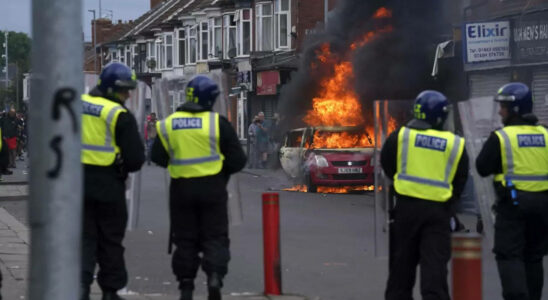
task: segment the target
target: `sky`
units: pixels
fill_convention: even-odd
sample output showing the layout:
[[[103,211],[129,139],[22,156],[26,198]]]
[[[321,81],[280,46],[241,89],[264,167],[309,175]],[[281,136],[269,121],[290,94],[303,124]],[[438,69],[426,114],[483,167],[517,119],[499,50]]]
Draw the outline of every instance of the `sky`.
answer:
[[[4,30],[20,32],[24,32],[31,35],[31,4],[32,0],[0,0],[0,30]],[[120,19],[124,21],[133,20],[137,18],[150,9],[150,0],[102,0],[103,17],[110,17],[111,11],[113,15],[115,22]],[[84,36],[86,41],[91,41],[92,34],[91,31],[91,21],[94,15],[87,11],[94,8],[98,19],[99,15],[99,0],[83,0],[83,14]],[[39,0],[42,1],[52,1],[50,0]]]

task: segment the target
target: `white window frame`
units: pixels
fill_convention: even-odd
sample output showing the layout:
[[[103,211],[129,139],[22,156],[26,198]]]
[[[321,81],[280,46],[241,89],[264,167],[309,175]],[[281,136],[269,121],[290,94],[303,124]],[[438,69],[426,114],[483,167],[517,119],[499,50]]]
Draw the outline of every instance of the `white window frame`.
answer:
[[[237,45],[238,43],[237,50],[238,48],[237,56],[242,57],[249,56],[253,48],[253,18],[252,9],[246,8],[247,9],[242,9],[238,11],[239,16],[237,22],[237,34],[238,38]],[[249,52],[244,54],[244,43],[245,41],[244,36],[244,32],[243,27],[246,22],[249,27],[249,43],[248,48]],[[247,20],[244,20],[244,11],[248,11],[249,15]]]
[[[125,58],[126,62],[125,64],[130,68],[132,68],[132,49],[131,45],[126,45],[125,48]]]
[[[188,51],[187,44],[188,44],[187,35],[187,29],[185,28],[181,28],[177,29],[177,65],[179,66],[183,66],[186,64]],[[181,50],[185,51],[181,55]],[[183,42],[182,48],[181,46],[181,42]],[[181,37],[181,32],[183,35],[183,37]]]
[[[196,64],[198,56],[198,46],[197,42],[198,26],[197,24],[192,26],[188,29],[188,36],[187,34],[188,40],[188,45],[187,60],[188,64],[192,65]],[[192,52],[195,56],[193,61],[192,57]],[[194,40],[194,46],[193,44],[192,46],[193,42]],[[191,33],[194,31],[194,34]]]
[[[165,52],[163,36],[158,36],[155,42],[156,47],[157,65],[157,69],[162,71],[165,67]]]
[[[156,67],[153,69],[156,70],[158,69],[158,62],[156,58],[156,48],[155,41],[153,40],[148,40],[147,43],[147,57],[146,62],[147,60],[147,64],[146,68],[149,72],[154,70],[148,67],[148,62],[152,60],[154,60],[156,63]]]
[[[236,20],[235,22],[234,20],[234,25],[231,25],[230,18],[235,18],[235,14],[233,13],[229,13],[231,14],[227,14],[223,15],[223,37],[224,35],[223,42],[223,58],[226,59],[230,59],[229,55],[228,55],[231,48],[230,47],[230,31],[234,29],[234,38],[235,36],[234,44],[234,48],[236,48],[236,56],[238,55],[237,24]]]
[[[173,56],[174,50],[173,52],[174,46],[174,34],[170,32],[171,33],[165,33],[163,37],[163,44],[165,61],[164,68],[167,69],[172,69],[174,66],[174,61]],[[171,57],[170,59],[168,56],[169,50],[170,48],[171,52]],[[169,45],[168,42],[168,36],[171,40],[171,42]],[[167,64],[171,58],[171,60],[171,65]]]
[[[123,46],[117,50],[118,52],[119,62],[126,64],[125,59],[125,46]]]
[[[223,18],[220,16],[216,17],[210,18],[210,23],[209,27],[210,31],[210,51],[211,59],[218,59],[222,57],[223,53]],[[217,37],[220,37],[219,51],[216,51],[217,41]],[[219,20],[219,24],[214,23],[217,20]]]
[[[258,51],[273,51],[275,47],[274,30],[275,25],[274,18],[274,3],[270,2],[264,2],[260,3],[257,3],[255,8],[256,16],[256,20],[255,33],[256,37],[255,50]],[[263,33],[264,19],[268,19],[266,18],[270,18],[271,22],[270,23],[270,43],[271,47],[269,48],[264,47],[263,43],[264,39]],[[271,9],[271,13],[266,16],[263,12],[263,8],[268,5]]]
[[[276,40],[275,50],[287,50],[291,49],[291,31],[292,27],[291,22],[291,0],[275,0],[275,21],[276,19],[275,26],[275,42]],[[286,16],[287,24],[286,23],[287,29],[286,27],[287,33],[287,45],[281,45],[281,20],[282,16]],[[287,10],[282,10],[282,1],[288,1],[288,6]]]
[[[206,21],[202,21],[198,23],[198,31],[197,36],[198,34],[197,43],[198,52],[197,55],[197,61],[202,62],[206,61],[209,59],[210,55],[209,42],[210,44],[209,33],[209,23]],[[205,42],[205,50],[204,47],[204,40]],[[206,28],[205,29],[204,31],[204,24]],[[205,58],[204,56],[205,53]]]

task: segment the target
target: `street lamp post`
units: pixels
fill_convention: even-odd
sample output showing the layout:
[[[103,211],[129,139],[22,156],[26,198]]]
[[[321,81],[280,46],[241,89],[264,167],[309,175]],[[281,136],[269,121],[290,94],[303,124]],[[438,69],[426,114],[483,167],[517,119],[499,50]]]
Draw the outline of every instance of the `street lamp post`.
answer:
[[[32,75],[29,129],[30,170],[29,181],[29,221],[31,229],[29,300],[74,300],[80,297],[82,197],[81,130],[81,119],[82,105],[79,97],[84,91],[82,37],[82,0],[32,0]]]
[[[4,48],[5,48],[5,52],[4,56],[5,60],[5,82],[6,92],[9,86],[9,80],[8,73],[9,69],[8,64],[8,33],[7,29],[4,33],[5,37]]]
[[[97,41],[96,40],[96,31],[97,27],[96,20],[96,11],[94,10],[89,10],[87,11],[93,13],[93,41],[94,59],[94,72],[96,75],[97,71],[97,62],[96,45]]]

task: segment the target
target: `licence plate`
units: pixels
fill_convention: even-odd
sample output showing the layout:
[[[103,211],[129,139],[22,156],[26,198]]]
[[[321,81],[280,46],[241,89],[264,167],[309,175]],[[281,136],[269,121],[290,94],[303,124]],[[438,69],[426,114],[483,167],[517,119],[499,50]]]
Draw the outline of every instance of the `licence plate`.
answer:
[[[363,173],[363,169],[361,168],[339,168],[338,171],[339,174],[358,174]]]

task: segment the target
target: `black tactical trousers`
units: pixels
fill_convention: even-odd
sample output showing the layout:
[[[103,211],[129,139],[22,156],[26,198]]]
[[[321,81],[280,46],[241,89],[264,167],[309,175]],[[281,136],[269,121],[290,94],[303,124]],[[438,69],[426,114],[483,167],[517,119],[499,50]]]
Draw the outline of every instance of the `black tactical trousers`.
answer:
[[[496,208],[497,216],[495,226],[495,245],[493,250],[495,254],[503,291],[503,299],[508,300],[541,300],[544,279],[543,266],[543,257],[548,253],[548,193],[526,193],[518,192],[518,204],[514,205],[511,201],[500,201]]]
[[[121,289],[126,286],[128,279],[124,258],[124,248],[122,244],[128,220],[128,216],[126,204],[124,183],[118,180],[110,181],[108,184],[106,181],[102,187],[96,186],[96,190],[92,192],[88,184],[90,179],[86,178],[83,221],[83,226],[82,287],[89,287],[93,281],[93,277],[95,269],[95,264],[99,264],[99,271],[97,275],[98,283],[102,290],[108,290],[113,291]]]
[[[172,231],[172,240],[176,248],[173,255],[172,264],[173,271],[180,283],[184,279],[194,279],[200,265],[206,274],[217,273],[222,277],[226,275],[230,258],[228,230],[227,194],[225,185],[213,185],[208,188],[197,185],[192,188],[171,183],[170,191],[170,212]]]
[[[415,282],[417,265],[420,265],[421,285],[422,300],[449,300],[447,277],[447,264],[450,258],[450,219],[451,213],[445,204],[418,199],[406,198],[398,201],[396,207],[392,213],[393,222],[390,229],[390,241],[389,276],[385,296],[386,300],[412,300],[413,289]]]

